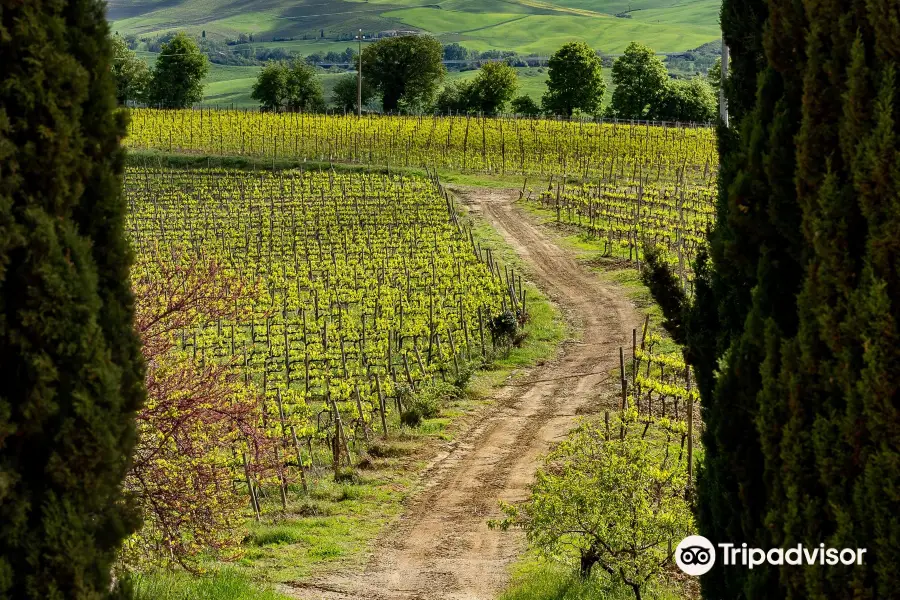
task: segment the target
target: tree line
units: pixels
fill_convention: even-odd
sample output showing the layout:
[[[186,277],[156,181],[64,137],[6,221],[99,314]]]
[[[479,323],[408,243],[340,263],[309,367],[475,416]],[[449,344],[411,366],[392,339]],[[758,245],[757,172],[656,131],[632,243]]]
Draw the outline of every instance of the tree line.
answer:
[[[444,46],[429,36],[407,36],[381,39],[365,48],[361,56],[351,53],[351,61],[362,64],[362,109],[388,112],[496,115],[511,112],[525,116],[583,116],[662,121],[711,122],[717,114],[715,67],[708,78],[671,79],[662,60],[647,46],[634,42],[612,65],[613,90],[607,109],[602,109],[607,87],[603,77],[603,59],[583,42],[567,43],[549,58],[547,88],[539,102],[527,95],[519,95],[518,75],[507,59],[486,62],[472,79],[444,84],[448,72],[441,61],[461,48]],[[156,64],[150,70],[120,38],[113,38],[119,102],[131,101],[170,108],[187,107],[202,100],[203,79],[208,72],[208,60],[194,40],[180,33],[162,45]],[[357,75],[349,72],[335,84],[331,98],[326,99],[315,66],[302,58],[267,62],[253,85],[251,96],[264,110],[318,112],[331,108],[356,113],[359,93]]]
[[[452,82],[441,87],[446,75],[442,60],[447,50],[436,40],[425,35],[381,39],[365,49],[361,57],[363,73],[362,100],[364,108],[378,97],[384,112],[426,112],[494,115],[510,111],[526,116],[565,116],[583,115],[627,119],[708,122],[714,120],[717,112],[716,92],[711,81],[701,77],[685,80],[674,80],[669,77],[663,62],[649,47],[632,42],[612,66],[612,80],[615,87],[609,107],[601,110],[606,87],[602,74],[602,59],[584,42],[566,43],[549,59],[547,89],[539,103],[527,95],[516,95],[520,84],[515,69],[504,61],[485,63],[472,80]],[[251,95],[267,110],[319,110],[327,105],[312,68],[301,60],[269,64],[260,75]],[[358,75],[349,74],[337,84],[332,101],[340,110],[357,111]]]

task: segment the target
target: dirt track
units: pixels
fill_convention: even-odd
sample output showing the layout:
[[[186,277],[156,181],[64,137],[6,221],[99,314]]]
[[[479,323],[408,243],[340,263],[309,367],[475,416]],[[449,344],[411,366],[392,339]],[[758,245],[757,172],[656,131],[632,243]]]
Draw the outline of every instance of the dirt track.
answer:
[[[425,487],[379,541],[368,565],[362,573],[348,573],[282,588],[297,598],[331,600],[486,600],[495,598],[508,582],[509,567],[525,547],[523,537],[517,533],[489,531],[486,520],[499,515],[498,500],[524,500],[535,470],[538,456],[570,429],[578,413],[588,412],[592,404],[599,410],[603,393],[616,384],[599,375],[565,378],[586,373],[608,372],[618,364],[618,346],[630,343],[631,329],[638,326],[638,315],[623,295],[578,264],[570,253],[553,243],[551,237],[514,205],[517,191],[459,188],[456,192],[471,212],[482,214],[529,266],[529,278],[562,308],[581,340],[567,343],[557,360],[531,370],[526,378],[498,391],[496,403],[450,449],[435,457],[425,476]]]

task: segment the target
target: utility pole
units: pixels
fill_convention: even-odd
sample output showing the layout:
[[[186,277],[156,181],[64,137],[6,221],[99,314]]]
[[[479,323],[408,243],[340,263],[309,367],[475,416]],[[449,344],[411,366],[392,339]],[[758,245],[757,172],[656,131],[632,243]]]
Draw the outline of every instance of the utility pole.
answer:
[[[358,117],[362,117],[362,52],[361,48],[362,34],[362,30],[360,27],[358,37],[359,50],[358,57],[358,99],[357,97],[358,105]]]
[[[729,49],[725,42],[724,33],[722,36],[722,46],[721,65],[719,101],[720,105],[719,108],[721,120],[727,127],[729,122],[727,102],[725,94],[725,84],[728,72],[729,54]]]

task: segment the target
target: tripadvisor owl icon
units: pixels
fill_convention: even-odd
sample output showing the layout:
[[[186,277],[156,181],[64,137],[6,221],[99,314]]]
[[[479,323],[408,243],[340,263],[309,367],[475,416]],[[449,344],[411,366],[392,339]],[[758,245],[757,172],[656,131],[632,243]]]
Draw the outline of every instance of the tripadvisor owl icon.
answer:
[[[716,554],[714,546],[708,539],[702,536],[693,535],[685,538],[678,544],[675,553],[676,562],[679,568],[688,575],[697,576],[707,573],[715,564]]]

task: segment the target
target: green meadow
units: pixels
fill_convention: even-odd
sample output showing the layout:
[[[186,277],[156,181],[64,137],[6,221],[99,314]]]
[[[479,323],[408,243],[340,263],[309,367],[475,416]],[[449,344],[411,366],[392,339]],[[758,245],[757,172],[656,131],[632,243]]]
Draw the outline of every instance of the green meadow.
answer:
[[[440,0],[268,0],[110,0],[107,13],[115,32],[150,37],[177,29],[221,39],[236,39],[241,33],[252,34],[257,43],[288,48],[306,54],[318,51],[343,50],[349,41],[337,41],[362,29],[369,35],[392,30],[413,30],[429,32],[445,43],[456,42],[480,51],[495,49],[549,55],[566,41],[581,40],[602,51],[612,53],[620,52],[632,40],[644,42],[660,52],[675,52],[697,47],[719,37],[718,0]]]

